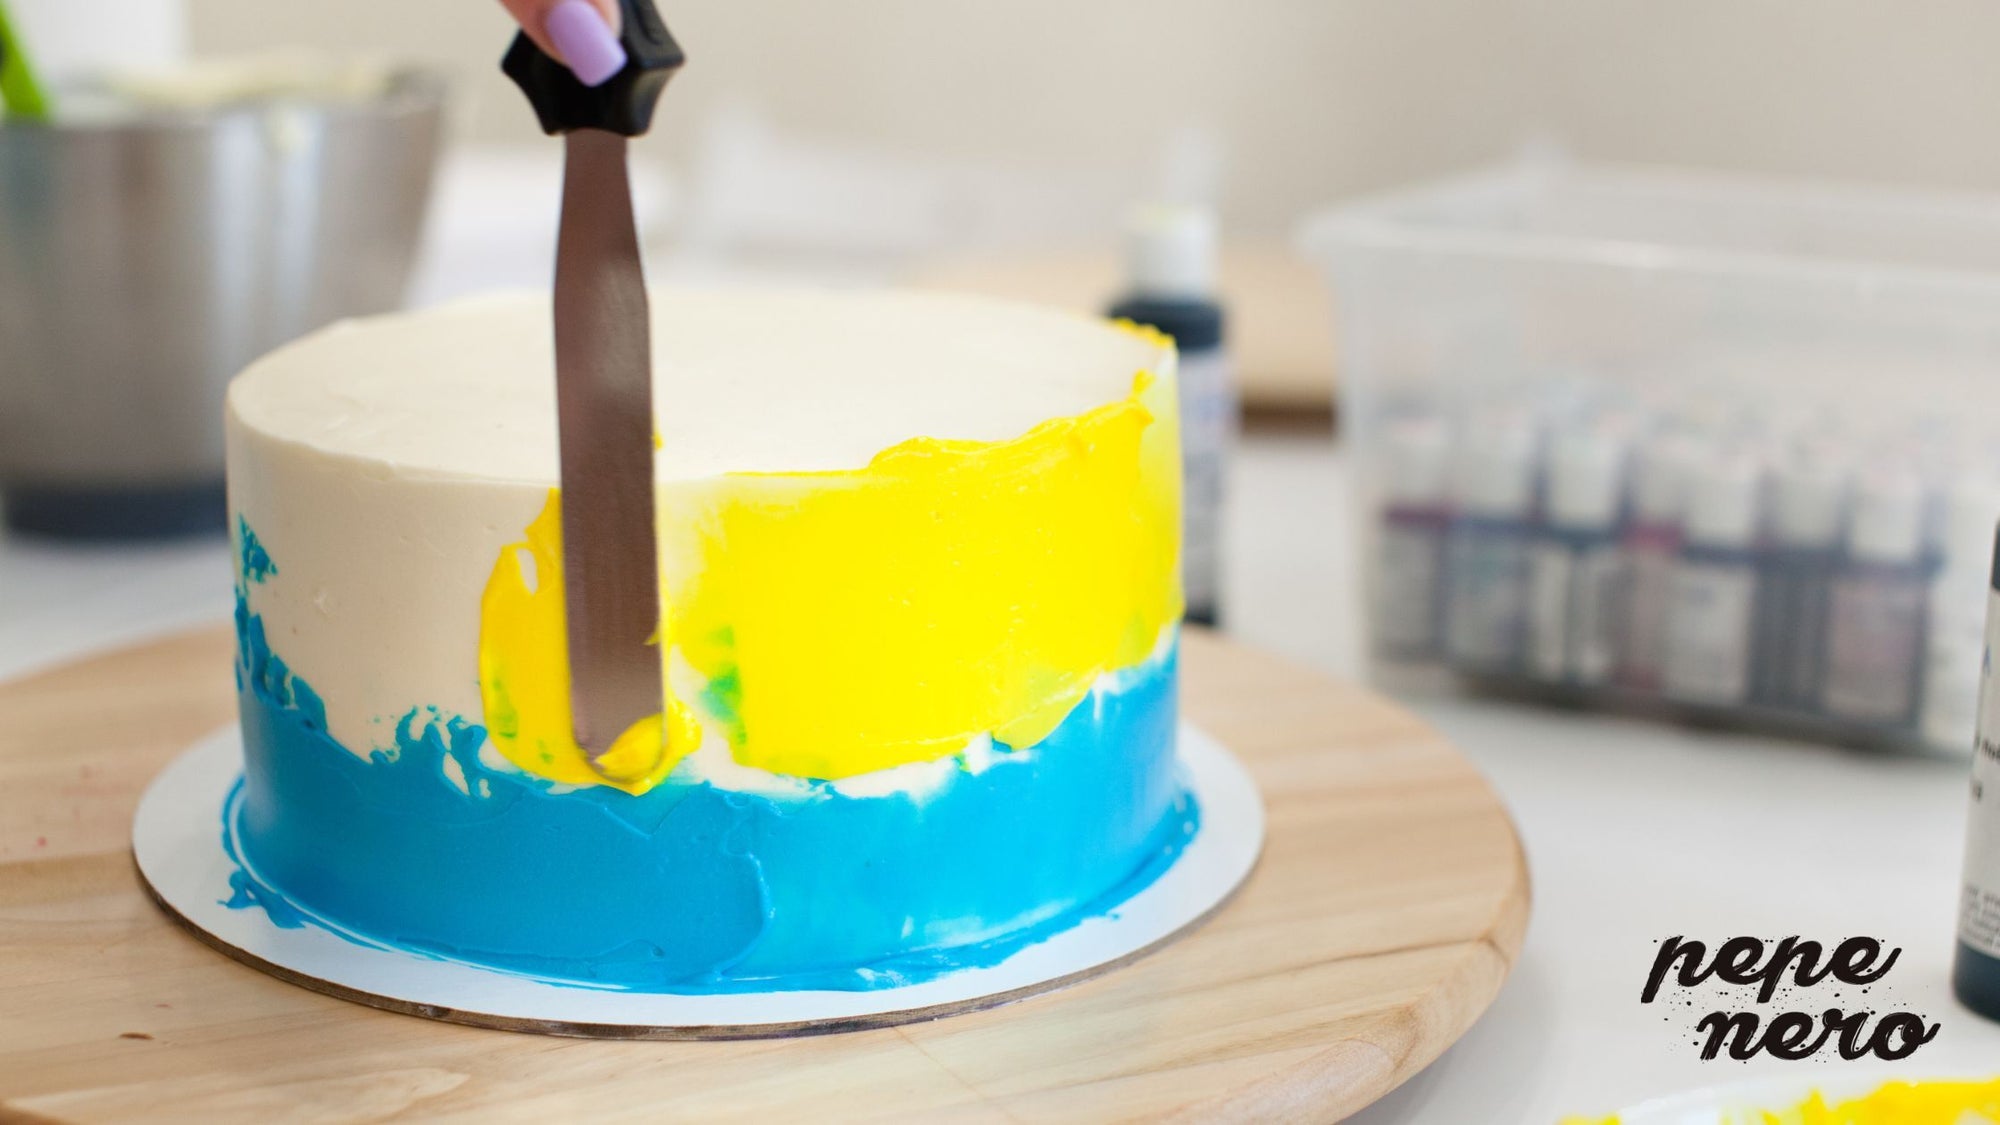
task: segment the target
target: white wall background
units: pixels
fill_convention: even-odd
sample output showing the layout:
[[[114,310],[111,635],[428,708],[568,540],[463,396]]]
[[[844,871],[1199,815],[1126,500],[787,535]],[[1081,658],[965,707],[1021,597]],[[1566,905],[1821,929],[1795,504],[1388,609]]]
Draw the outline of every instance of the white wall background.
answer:
[[[1007,0],[662,0],[662,9],[693,60],[672,91],[660,146],[669,159],[686,151],[704,114],[731,98],[752,104],[783,130],[911,151],[1007,157],[1042,164],[1145,160],[1175,124],[1212,125],[1229,145],[1228,212],[1239,228],[1284,229],[1303,211],[1326,200],[1502,155],[1530,137],[1550,137],[1591,155],[2000,190],[2000,4],[1985,0]],[[214,53],[303,41],[338,50],[379,50],[444,66],[462,79],[465,136],[528,139],[528,112],[493,70],[509,29],[494,0],[188,0],[194,49]]]

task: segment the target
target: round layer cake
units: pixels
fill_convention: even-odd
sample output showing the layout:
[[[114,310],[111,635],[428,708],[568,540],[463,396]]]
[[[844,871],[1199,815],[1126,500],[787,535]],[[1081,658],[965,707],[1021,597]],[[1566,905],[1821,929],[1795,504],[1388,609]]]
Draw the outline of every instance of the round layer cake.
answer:
[[[239,687],[247,772],[227,832],[240,863],[233,905],[262,907],[278,925],[321,924],[352,938],[554,979],[663,991],[885,987],[987,963],[1124,900],[1166,868],[1198,827],[1175,762],[1179,482],[1173,350],[1161,336],[1059,313],[968,299],[894,294],[660,292],[654,296],[657,514],[664,677],[662,714],[627,731],[610,759],[593,766],[570,735],[551,328],[546,297],[508,297],[335,326],[265,358],[237,379],[228,397],[229,489],[238,544]]]

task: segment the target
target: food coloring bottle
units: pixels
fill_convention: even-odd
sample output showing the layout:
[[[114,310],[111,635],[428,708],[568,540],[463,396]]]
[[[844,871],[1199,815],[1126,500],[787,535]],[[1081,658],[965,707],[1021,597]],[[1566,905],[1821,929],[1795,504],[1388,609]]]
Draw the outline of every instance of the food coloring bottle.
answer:
[[[1989,570],[1978,721],[1974,747],[1965,858],[1953,984],[1957,998],[1971,1010],[2000,1021],[2000,688],[1995,685],[1993,655],[2000,630],[2000,534],[1996,534],[1992,566]]]
[[[1442,626],[1444,547],[1449,518],[1450,432],[1442,418],[1422,416],[1396,420],[1384,431],[1379,466],[1382,491],[1372,601],[1374,642],[1378,655],[1392,659],[1420,661],[1439,657]]]
[[[1756,635],[1753,647],[1753,696],[1759,704],[1795,710],[1814,710],[1820,697],[1826,652],[1825,634],[1833,579],[1840,566],[1846,484],[1842,471],[1829,457],[1796,452],[1780,461],[1772,475],[1771,543],[1763,556]]]
[[[1666,649],[1666,624],[1672,581],[1682,543],[1682,520],[1692,450],[1686,439],[1673,433],[1656,434],[1639,449],[1633,468],[1629,516],[1622,540],[1626,585],[1617,680],[1635,690],[1651,692],[1659,690]]]
[[[1178,351],[1178,381],[1183,472],[1183,516],[1182,573],[1187,621],[1211,625],[1220,621],[1222,530],[1229,460],[1239,429],[1239,404],[1224,339],[1225,313],[1216,298],[1217,226],[1213,212],[1200,207],[1157,205],[1139,209],[1128,222],[1126,247],[1127,293],[1108,309],[1109,316],[1153,327],[1175,340]]]
[[[1535,498],[1535,433],[1524,417],[1501,413],[1475,418],[1460,437],[1452,466],[1453,517],[1446,537],[1446,651],[1453,666],[1476,673],[1517,673],[1526,632],[1529,556]]]
[[[1978,704],[1990,566],[1989,550],[1996,520],[2000,520],[2000,480],[1970,473],[1952,482],[1946,491],[1942,514],[1940,568],[1931,585],[1928,603],[1920,728],[1926,743],[1960,751],[1972,745],[1978,721]]]
[[[1826,670],[1820,703],[1826,714],[1868,724],[1907,725],[1914,723],[1922,655],[1930,568],[1924,556],[1924,495],[1914,477],[1891,473],[1870,475],[1856,484],[1844,565],[1832,584],[1826,631]]]
[[[1690,473],[1682,548],[1673,570],[1668,597],[1662,692],[1681,701],[1715,705],[1736,705],[1748,700],[1758,571],[1755,549],[1759,532],[1758,475],[1754,462],[1738,456],[1715,455],[1694,466]]]
[[[1608,682],[1616,666],[1623,564],[1618,535],[1622,451],[1613,434],[1601,427],[1585,426],[1565,432],[1552,443],[1549,453],[1542,519],[1531,554],[1528,668],[1535,679],[1595,687]]]

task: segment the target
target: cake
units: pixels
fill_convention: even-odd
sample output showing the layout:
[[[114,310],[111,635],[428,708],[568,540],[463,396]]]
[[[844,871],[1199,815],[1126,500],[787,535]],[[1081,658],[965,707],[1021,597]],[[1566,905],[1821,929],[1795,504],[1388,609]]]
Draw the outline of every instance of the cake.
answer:
[[[990,963],[1120,903],[1165,870],[1199,827],[1176,762],[1179,480],[1173,349],[1156,333],[1024,306],[913,293],[657,293],[653,301],[663,708],[594,766],[572,740],[565,655],[552,337],[547,297],[511,296],[334,326],[263,358],[234,381],[228,399],[228,482],[238,565],[238,670],[245,774],[225,813],[236,906],[262,908],[277,926],[318,925],[364,943],[585,986],[681,992],[884,988]]]

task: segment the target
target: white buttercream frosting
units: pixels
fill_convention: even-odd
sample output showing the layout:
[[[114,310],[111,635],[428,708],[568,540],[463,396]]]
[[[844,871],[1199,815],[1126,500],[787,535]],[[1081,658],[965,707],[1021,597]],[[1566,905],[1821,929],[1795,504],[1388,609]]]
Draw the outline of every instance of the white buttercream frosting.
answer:
[[[393,722],[414,707],[432,706],[476,721],[483,713],[477,674],[480,597],[496,560],[542,510],[558,477],[550,313],[546,294],[483,298],[431,311],[339,324],[258,360],[230,389],[228,423],[230,500],[270,553],[278,572],[247,589],[251,609],[262,616],[274,650],[324,698],[330,734],[356,753],[389,745]],[[913,437],[998,441],[1126,397],[1136,372],[1158,362],[1159,346],[1079,316],[970,298],[890,293],[660,292],[653,300],[659,475],[676,480],[724,472],[848,470]]]
[[[993,441],[1011,438],[1050,418],[1081,413],[1129,393],[1133,373],[1156,361],[1158,347],[1073,314],[978,299],[909,293],[659,291],[653,301],[656,429],[663,441],[656,462],[662,480],[737,471],[789,472],[860,468],[882,450],[913,437]],[[553,336],[547,297],[514,295],[468,301],[434,311],[342,323],[255,362],[231,387],[230,410],[248,428],[325,453],[362,457],[400,473],[550,484],[557,479]]]

